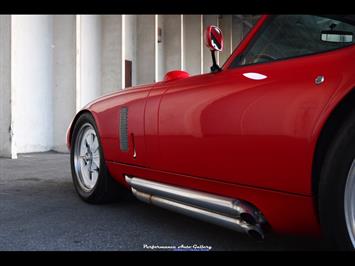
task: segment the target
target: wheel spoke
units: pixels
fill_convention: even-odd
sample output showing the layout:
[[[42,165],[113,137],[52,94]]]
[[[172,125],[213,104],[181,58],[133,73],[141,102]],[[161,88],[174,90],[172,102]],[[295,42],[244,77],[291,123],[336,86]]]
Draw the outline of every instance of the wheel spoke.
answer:
[[[87,137],[87,139],[86,139],[90,149],[92,149],[93,141],[94,139],[93,134],[89,134]]]
[[[99,167],[96,165],[92,164],[91,167],[90,172],[92,173],[93,172],[97,172],[98,174],[99,170]]]
[[[84,178],[88,176],[89,172],[89,168],[90,170],[89,165],[86,161],[85,163],[82,167],[82,173]]]
[[[82,142],[80,146],[80,150],[79,152],[80,156],[82,156],[86,154],[88,150],[88,148],[86,144],[86,142]]]
[[[92,161],[93,166],[95,164],[97,168],[100,168],[100,157],[94,157],[93,156]]]
[[[93,142],[92,149],[92,153],[96,153],[98,150],[99,146],[97,137],[95,137]]]
[[[90,149],[90,145],[88,141],[88,138],[85,138],[85,145],[87,150],[89,150]]]
[[[94,171],[92,174],[92,187],[94,187],[97,181],[98,177],[98,172]]]

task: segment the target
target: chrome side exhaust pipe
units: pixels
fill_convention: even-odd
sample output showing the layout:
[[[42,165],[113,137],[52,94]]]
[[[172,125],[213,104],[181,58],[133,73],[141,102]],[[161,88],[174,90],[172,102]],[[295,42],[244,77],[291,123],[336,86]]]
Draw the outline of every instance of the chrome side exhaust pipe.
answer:
[[[239,232],[246,233],[250,236],[259,240],[264,239],[263,225],[267,223],[260,211],[250,204],[246,202],[202,192],[186,189],[176,187],[135,177],[130,177],[126,175],[125,180],[130,186],[135,197],[144,202],[158,206],[209,222],[232,229]]]

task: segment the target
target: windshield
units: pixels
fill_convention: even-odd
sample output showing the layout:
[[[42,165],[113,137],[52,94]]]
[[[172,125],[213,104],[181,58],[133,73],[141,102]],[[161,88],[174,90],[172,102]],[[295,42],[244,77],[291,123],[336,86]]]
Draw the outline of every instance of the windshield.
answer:
[[[354,43],[355,27],[353,24],[345,22],[335,18],[309,15],[278,15],[272,17],[267,21],[246,50],[240,56],[236,57],[230,66],[232,68],[243,65],[247,65],[267,62],[306,55],[337,49],[350,45]]]

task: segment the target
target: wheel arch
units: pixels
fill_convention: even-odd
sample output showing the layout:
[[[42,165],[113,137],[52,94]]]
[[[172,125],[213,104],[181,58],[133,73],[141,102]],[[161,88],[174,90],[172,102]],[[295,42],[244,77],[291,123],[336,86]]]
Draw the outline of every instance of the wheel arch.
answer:
[[[84,110],[81,110],[76,114],[69,127],[68,128],[66,135],[66,140],[67,146],[69,150],[71,149],[71,145],[73,129],[77,121],[82,114],[87,113],[91,114],[94,117],[90,110],[86,109],[82,109]]]
[[[325,122],[322,127],[316,143],[315,150],[313,157],[312,170],[312,193],[316,200],[318,193],[318,186],[320,178],[320,174],[323,163],[328,149],[341,126],[347,118],[350,113],[355,110],[355,87],[349,90],[349,91],[338,103],[327,118]],[[316,208],[318,212],[318,202],[319,201],[315,200]]]

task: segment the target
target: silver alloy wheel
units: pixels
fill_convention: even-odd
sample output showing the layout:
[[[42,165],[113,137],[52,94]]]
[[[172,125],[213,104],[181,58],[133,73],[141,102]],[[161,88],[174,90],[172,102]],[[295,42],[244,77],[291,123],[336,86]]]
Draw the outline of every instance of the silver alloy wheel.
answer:
[[[75,171],[79,185],[84,191],[89,192],[94,188],[97,182],[99,174],[100,166],[100,161],[99,142],[95,131],[93,127],[90,123],[85,123],[79,130],[76,140],[74,150],[74,163]]]
[[[354,249],[355,249],[355,158],[350,168],[347,179],[345,188],[344,199],[344,206],[346,223],[351,242]]]

